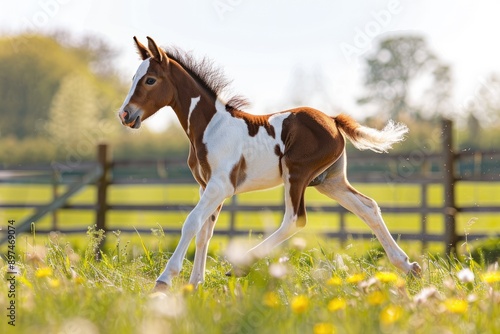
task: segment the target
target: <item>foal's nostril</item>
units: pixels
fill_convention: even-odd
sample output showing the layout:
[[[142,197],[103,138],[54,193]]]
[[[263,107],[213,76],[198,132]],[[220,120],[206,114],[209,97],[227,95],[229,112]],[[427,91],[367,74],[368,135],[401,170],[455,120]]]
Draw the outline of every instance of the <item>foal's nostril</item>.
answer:
[[[126,123],[129,119],[129,115],[128,111],[123,111],[122,116],[123,119]]]

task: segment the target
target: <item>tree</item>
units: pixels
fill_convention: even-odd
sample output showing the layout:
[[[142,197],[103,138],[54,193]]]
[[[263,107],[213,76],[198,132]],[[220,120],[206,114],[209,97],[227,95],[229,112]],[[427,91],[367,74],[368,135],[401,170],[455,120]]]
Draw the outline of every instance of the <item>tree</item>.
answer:
[[[58,144],[59,148],[67,150],[70,147],[76,147],[78,143],[89,140],[89,134],[91,134],[90,138],[93,138],[95,134],[95,127],[99,120],[99,111],[96,92],[90,83],[88,79],[81,75],[74,73],[67,76],[62,80],[59,88],[52,101],[49,113],[49,119],[46,125],[47,134],[53,143]]]
[[[366,95],[358,100],[358,104],[371,104],[378,107],[377,114],[384,113],[387,118],[397,119],[405,115],[415,119],[443,111],[445,103],[449,98],[451,81],[450,68],[440,62],[427,45],[426,41],[422,37],[416,36],[391,37],[381,41],[375,53],[366,59],[367,67],[365,78]],[[429,112],[430,105],[418,101],[430,101],[434,104]],[[433,95],[430,100],[428,95]],[[421,111],[427,108],[427,112]]]
[[[108,58],[111,52],[108,46],[98,38],[88,37],[80,42],[45,36],[29,34],[23,34],[15,36],[0,38],[0,99],[2,103],[0,107],[0,113],[4,121],[0,122],[0,136],[23,139],[38,136],[37,126],[47,121],[53,97],[58,91],[62,81],[69,73],[80,73],[87,78],[87,83],[94,87],[99,103],[99,112],[101,117],[115,118],[115,114],[110,112],[116,110],[123,100],[127,89],[111,71],[102,70],[102,64],[107,61],[108,68],[112,68]]]
[[[480,86],[476,91],[476,93],[469,98],[465,103],[466,110],[468,114],[473,113],[475,118],[479,121],[481,125],[486,127],[500,124],[500,76],[494,72],[484,80],[482,81]]]

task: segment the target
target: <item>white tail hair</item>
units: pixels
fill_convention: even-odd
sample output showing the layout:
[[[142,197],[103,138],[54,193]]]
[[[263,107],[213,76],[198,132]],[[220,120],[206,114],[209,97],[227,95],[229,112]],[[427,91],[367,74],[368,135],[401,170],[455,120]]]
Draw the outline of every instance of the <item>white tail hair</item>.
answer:
[[[344,114],[334,117],[334,119],[338,128],[352,143],[357,149],[362,150],[368,149],[379,153],[386,152],[391,149],[393,144],[403,141],[408,129],[406,125],[402,123],[396,123],[390,120],[386,126],[381,130],[374,129],[369,127],[363,126],[358,123],[352,118]]]

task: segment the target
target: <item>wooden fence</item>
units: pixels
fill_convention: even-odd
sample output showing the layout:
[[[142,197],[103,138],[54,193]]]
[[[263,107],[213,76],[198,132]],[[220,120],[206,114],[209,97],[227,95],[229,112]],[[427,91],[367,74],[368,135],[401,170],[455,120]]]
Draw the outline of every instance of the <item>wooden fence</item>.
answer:
[[[381,206],[382,213],[405,214],[418,214],[420,218],[420,229],[417,233],[391,232],[400,239],[421,241],[424,247],[429,242],[442,242],[447,252],[452,251],[460,240],[464,240],[464,235],[457,232],[456,217],[458,213],[500,213],[500,205],[483,205],[479,203],[469,206],[457,207],[455,190],[458,183],[467,182],[500,182],[500,152],[492,151],[487,152],[467,151],[455,152],[452,133],[452,122],[443,119],[440,133],[434,135],[434,141],[438,141],[442,148],[440,153],[427,152],[425,148],[402,154],[376,154],[366,152],[348,155],[348,170],[349,180],[353,183],[413,184],[420,187],[420,206]],[[61,210],[91,210],[95,212],[95,223],[99,229],[107,230],[106,219],[108,211],[186,211],[192,209],[190,205],[170,203],[166,205],[154,204],[110,204],[108,200],[108,190],[111,185],[156,184],[168,185],[195,184],[193,179],[188,172],[185,160],[114,160],[107,145],[98,145],[97,162],[74,164],[55,163],[45,166],[32,166],[14,169],[0,169],[0,185],[11,183],[40,183],[53,185],[53,198],[49,204],[24,203],[0,203],[0,209],[35,208],[34,214],[17,223],[17,233],[29,231],[30,224],[37,221],[45,215]],[[230,214],[230,223],[227,229],[215,229],[216,234],[232,237],[250,233],[236,226],[235,214],[239,212],[283,211],[283,205],[251,205],[238,203],[238,197],[234,196],[232,200],[222,209]],[[347,211],[340,206],[331,205],[327,206],[308,206],[308,212],[326,212],[340,216],[338,228],[325,232],[325,236],[346,240],[350,235],[359,238],[373,238],[371,233],[352,233],[346,225]],[[87,186],[95,186],[97,195],[95,204],[69,204],[67,200]],[[441,185],[445,196],[441,207],[428,205],[429,187],[437,184]],[[86,233],[84,229],[76,229],[58,222],[54,213],[51,228],[44,230],[37,229],[37,233],[46,233],[55,230],[65,233]],[[444,223],[443,233],[430,233],[426,217],[432,214],[442,215]],[[471,239],[500,236],[499,230],[469,235]],[[165,233],[180,233],[180,226],[176,229],[165,229]],[[69,185],[64,194],[59,194],[60,185]],[[123,232],[137,232],[135,229],[119,228]],[[149,233],[150,229],[137,229],[140,233]],[[0,242],[5,241],[7,236],[3,235]],[[253,233],[264,233],[254,229]]]

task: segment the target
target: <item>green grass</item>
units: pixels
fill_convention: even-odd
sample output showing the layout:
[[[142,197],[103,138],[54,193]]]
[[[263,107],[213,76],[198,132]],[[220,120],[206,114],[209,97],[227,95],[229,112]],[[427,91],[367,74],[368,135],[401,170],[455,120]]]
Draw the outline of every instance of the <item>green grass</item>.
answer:
[[[431,255],[419,256],[417,251],[410,249],[410,256],[420,262],[424,268],[422,278],[407,277],[395,270],[376,249],[376,242],[350,243],[343,248],[314,237],[307,237],[305,248],[298,248],[293,240],[270,257],[256,263],[246,278],[227,278],[224,273],[231,268],[224,258],[222,248],[215,243],[211,249],[205,283],[196,290],[187,284],[192,262],[186,259],[183,270],[168,293],[150,293],[154,281],[171,255],[167,250],[174,241],[161,233],[152,237],[156,242],[124,242],[121,235],[108,233],[108,249],[100,262],[94,259],[93,253],[101,234],[91,229],[86,239],[80,237],[77,248],[75,242],[61,235],[41,236],[19,236],[16,241],[16,264],[21,272],[16,277],[16,327],[8,326],[5,314],[0,321],[0,333],[260,333],[500,333],[500,271],[471,261],[467,258],[452,260]],[[5,313],[10,301],[5,287],[0,295],[0,308]],[[464,268],[469,268],[475,276],[468,282],[460,279],[458,273]],[[0,262],[2,278],[6,274],[7,264],[3,258]]]

